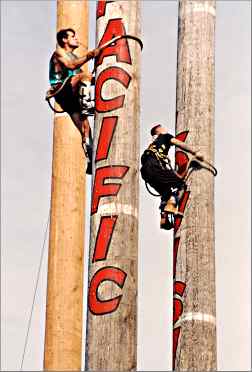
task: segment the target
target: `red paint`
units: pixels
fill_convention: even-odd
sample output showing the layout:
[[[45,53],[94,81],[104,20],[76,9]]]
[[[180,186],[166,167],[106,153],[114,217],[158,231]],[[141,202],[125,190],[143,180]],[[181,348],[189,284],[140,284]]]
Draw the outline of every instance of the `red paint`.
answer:
[[[97,20],[98,18],[105,15],[106,7],[107,3],[115,2],[113,1],[115,0],[99,0],[97,4],[96,16]]]
[[[176,269],[177,255],[178,249],[180,238],[176,238],[174,239],[173,254],[173,277],[175,277],[176,273]]]
[[[179,212],[184,213],[185,209],[190,193],[190,191],[185,191],[182,197],[182,198],[179,203]],[[179,215],[176,215],[175,219],[174,228],[174,233],[176,234],[181,224],[183,217]]]
[[[176,324],[183,312],[183,304],[182,299],[186,286],[184,282],[179,281],[175,281],[174,286],[173,312],[173,328]],[[176,275],[176,271],[177,255],[180,241],[180,237],[177,237],[176,235],[181,224],[183,217],[178,215],[175,217],[174,234],[175,234],[173,250],[174,254],[173,265],[173,276],[175,280]],[[187,166],[189,160],[188,155],[181,151],[176,151],[175,156],[175,162],[178,169],[178,173],[180,174],[184,172]],[[181,330],[180,326],[173,329],[173,370],[175,369],[175,365],[176,355],[179,337]],[[179,211],[184,213],[186,206],[190,193],[189,191],[185,191],[179,204]],[[183,142],[187,139],[188,131],[185,131],[178,134],[175,138]]]
[[[185,153],[181,151],[176,151],[175,156],[175,163],[176,163],[178,167],[177,172],[178,174],[182,175],[185,171],[187,167],[187,165],[189,161],[188,155]]]
[[[98,208],[100,198],[107,196],[116,196],[121,188],[121,184],[113,183],[105,184],[105,180],[111,178],[122,179],[128,171],[129,167],[125,166],[107,166],[96,169],[94,184],[93,191],[92,205],[91,210],[91,214],[96,213]]]
[[[102,71],[99,75],[97,79],[95,87],[96,107],[96,111],[102,113],[108,112],[122,107],[124,103],[125,95],[123,95],[109,99],[103,99],[102,94],[102,88],[104,83],[111,79],[118,81],[121,84],[127,89],[131,80],[131,77],[126,71],[119,67],[114,67],[112,66]]]
[[[118,216],[116,215],[114,216],[102,216],[101,218],[97,236],[94,251],[92,262],[94,262],[102,260],[106,260],[109,247],[111,239],[112,239],[113,232]]]
[[[183,142],[185,142],[186,139],[189,132],[188,129],[187,131],[179,132],[181,133],[177,134],[175,138]]]
[[[117,309],[121,300],[122,295],[106,300],[101,300],[98,295],[98,290],[101,283],[105,281],[109,281],[114,283],[122,289],[124,285],[127,275],[123,270],[114,267],[108,266],[109,267],[104,267],[97,271],[94,275],[90,283],[88,299],[89,309],[94,315],[102,315],[111,313]]]
[[[110,117],[105,117],[103,118],[100,132],[98,142],[96,156],[95,160],[96,162],[102,160],[107,159],[109,150],[116,127],[118,120],[118,116],[114,116]]]
[[[182,299],[181,301],[183,295],[186,287],[186,284],[180,281],[176,281],[174,285],[174,295],[180,295],[181,299],[175,298],[174,296],[173,305],[173,328],[182,314],[183,312],[183,304]],[[173,370],[175,367],[175,359],[178,342],[179,335],[180,333],[181,327],[177,327],[173,329]]]
[[[131,58],[127,39],[118,39],[114,44],[109,46],[102,50],[97,59],[96,63],[96,67],[103,63],[103,58],[109,56],[116,56],[116,62],[123,62],[131,65]],[[124,26],[121,18],[117,19],[111,19],[108,23],[105,31],[102,38],[99,43],[99,47],[112,39],[117,36],[125,35],[126,34]]]

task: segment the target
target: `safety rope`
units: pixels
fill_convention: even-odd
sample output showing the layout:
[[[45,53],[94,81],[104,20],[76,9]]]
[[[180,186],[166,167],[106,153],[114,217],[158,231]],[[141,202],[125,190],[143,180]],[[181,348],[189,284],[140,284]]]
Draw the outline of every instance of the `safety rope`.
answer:
[[[23,365],[25,357],[27,345],[28,345],[29,332],[30,332],[32,318],[35,302],[37,291],[39,281],[41,270],[43,258],[44,256],[45,246],[47,235],[50,219],[50,211],[49,213],[45,231],[44,236],[41,254],[40,257],[39,266],[38,270],[37,275],[34,292],[32,304],[29,318],[27,330],[25,340],[24,346],[21,363],[20,370],[21,371],[23,371]]]

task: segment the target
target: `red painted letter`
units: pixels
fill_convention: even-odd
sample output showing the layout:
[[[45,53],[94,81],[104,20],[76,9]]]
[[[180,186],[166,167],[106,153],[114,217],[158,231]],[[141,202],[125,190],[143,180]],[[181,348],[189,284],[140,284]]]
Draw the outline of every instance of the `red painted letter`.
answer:
[[[101,315],[110,313],[116,310],[121,300],[122,295],[113,298],[108,300],[102,300],[98,298],[98,289],[100,284],[104,281],[110,281],[115,283],[122,289],[124,285],[127,275],[125,272],[120,269],[113,267],[103,267],[95,273],[91,281],[89,289],[88,300],[89,308],[91,312],[95,315]]]
[[[117,116],[113,116],[111,117],[104,117],[102,121],[101,129],[99,134],[99,138],[97,148],[96,156],[95,161],[103,160],[107,158],[109,149],[110,147],[114,132],[117,124],[118,118]]]
[[[128,171],[129,167],[127,166],[118,166],[111,166],[102,167],[96,170],[94,183],[93,190],[93,195],[91,213],[92,214],[96,213],[98,208],[100,198],[104,196],[116,196],[121,188],[121,184],[113,183],[108,184],[104,184],[105,179],[109,178],[122,179]]]
[[[96,107],[96,112],[106,112],[114,110],[122,107],[125,99],[125,94],[111,99],[103,99],[101,93],[103,85],[107,80],[112,79],[116,80],[120,83],[126,88],[128,88],[131,78],[129,74],[126,71],[119,67],[109,67],[101,72],[97,79],[95,87]]]
[[[96,67],[102,64],[104,57],[109,56],[116,55],[116,61],[131,64],[131,58],[128,44],[127,39],[119,39],[112,45],[102,50],[96,62]],[[125,35],[126,34],[124,26],[121,19],[111,19],[108,23],[106,29],[102,38],[98,46],[100,46],[117,36]]]
[[[105,12],[107,3],[114,2],[114,0],[99,0],[97,4],[96,18],[98,19],[100,17],[105,15]]]
[[[110,242],[112,238],[113,232],[118,216],[102,216],[100,222],[99,229],[97,235],[92,262],[94,262],[102,260],[106,260]]]

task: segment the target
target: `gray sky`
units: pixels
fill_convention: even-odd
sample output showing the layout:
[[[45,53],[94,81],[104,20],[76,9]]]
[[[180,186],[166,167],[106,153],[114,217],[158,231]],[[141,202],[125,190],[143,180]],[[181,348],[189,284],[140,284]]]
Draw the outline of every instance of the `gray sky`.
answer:
[[[56,1],[7,1],[1,0],[1,72],[2,94],[1,98],[2,202],[2,319],[2,370],[19,370],[44,235],[50,203],[53,115],[44,100],[45,92],[48,88],[48,61],[55,45],[56,13]],[[250,111],[251,89],[250,54],[251,2],[240,1],[217,1],[216,26],[216,72],[215,159],[219,173],[215,180],[217,325],[218,370],[245,371],[251,368],[250,344],[251,322],[251,298],[250,209],[251,187],[250,180],[251,122]],[[159,230],[159,201],[146,192],[144,184],[140,183],[139,277],[138,336],[138,370],[164,371],[171,369],[172,280],[172,233]],[[149,141],[149,129],[154,121],[163,123],[174,133],[176,73],[177,1],[144,1],[142,5],[143,15],[142,91],[141,96],[141,152]],[[41,370],[43,365],[43,353],[47,257],[45,253],[24,366],[24,370]],[[95,1],[90,1],[90,48],[94,47],[95,21]]]

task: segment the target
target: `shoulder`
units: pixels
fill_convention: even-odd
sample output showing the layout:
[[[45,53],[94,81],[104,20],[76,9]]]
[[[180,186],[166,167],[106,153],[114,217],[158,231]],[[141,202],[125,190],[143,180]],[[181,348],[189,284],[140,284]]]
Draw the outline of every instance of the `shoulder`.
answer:
[[[68,56],[66,52],[63,48],[59,47],[57,47],[54,53],[55,58],[67,58]]]
[[[170,142],[173,137],[174,139],[173,135],[172,135],[169,133],[164,133],[166,134],[161,134],[157,137],[161,137],[159,138],[161,139],[165,142]]]

